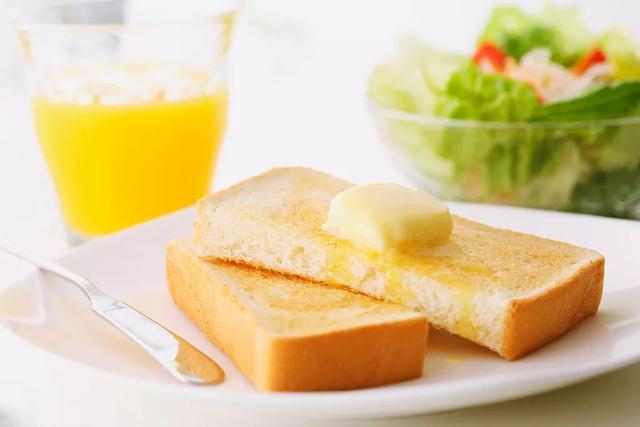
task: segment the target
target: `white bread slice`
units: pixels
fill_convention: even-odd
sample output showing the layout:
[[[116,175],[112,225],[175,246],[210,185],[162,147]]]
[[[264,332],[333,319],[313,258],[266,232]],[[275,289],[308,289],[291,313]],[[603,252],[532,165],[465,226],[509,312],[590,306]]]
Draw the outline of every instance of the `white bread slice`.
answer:
[[[327,174],[304,168],[283,168],[273,170],[203,199],[198,203],[195,240],[201,257],[231,260],[328,283],[344,285],[374,297],[400,303],[423,311],[431,324],[490,348],[509,360],[517,359],[551,341],[597,311],[603,288],[604,258],[597,252],[568,244],[487,226],[454,216],[454,228],[449,243],[425,249],[418,254],[396,256],[365,253],[348,242],[327,234],[322,229],[332,197],[353,185]]]
[[[417,378],[421,375],[427,341],[428,327],[425,316],[403,306],[375,300],[344,288],[336,288],[230,264],[209,262],[197,257],[190,239],[180,239],[170,243],[167,250],[167,274],[170,292],[175,302],[200,329],[226,353],[257,389],[265,391],[297,391],[355,389]]]

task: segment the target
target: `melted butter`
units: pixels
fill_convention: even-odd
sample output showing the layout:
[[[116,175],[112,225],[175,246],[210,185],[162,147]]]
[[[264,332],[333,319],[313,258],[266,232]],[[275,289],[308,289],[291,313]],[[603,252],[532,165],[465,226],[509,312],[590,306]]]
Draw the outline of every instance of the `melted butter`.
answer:
[[[408,305],[414,308],[418,308],[415,295],[411,289],[407,286],[402,270],[385,260],[384,264],[385,268],[386,288],[386,296],[393,301],[404,305]]]
[[[469,286],[456,286],[452,288],[456,301],[458,301],[460,305],[460,314],[456,322],[456,329],[457,333],[466,338],[472,338],[476,337],[478,332],[476,324],[473,320],[475,312],[473,302],[474,290]]]
[[[326,266],[331,281],[338,284],[355,286],[363,280],[364,276],[359,277],[351,270],[350,265],[351,257],[360,257],[372,264],[385,274],[386,284],[386,288],[383,295],[379,295],[387,300],[409,306],[417,307],[415,295],[406,284],[404,277],[405,271],[395,256],[383,255],[372,251],[368,251],[361,249],[355,249],[349,242],[340,240],[329,242],[330,251]]]
[[[431,279],[448,288],[453,294],[459,309],[454,327],[457,334],[472,339],[478,335],[478,329],[474,321],[475,313],[473,298],[475,294],[474,284],[481,278],[485,280],[490,279],[494,273],[479,260],[471,260],[466,257],[459,257],[455,254],[463,249],[454,244],[449,245],[454,249],[447,255],[396,253],[379,254],[355,248],[348,241],[338,240],[329,236],[325,236],[331,249],[326,267],[333,282],[357,288],[365,277],[354,274],[350,267],[351,257],[362,257],[385,274],[386,286],[382,295],[384,299],[414,308],[420,309],[418,299],[404,278],[412,272]]]
[[[340,284],[348,285],[353,284],[356,280],[349,267],[349,252],[342,245],[332,242],[330,245],[331,249],[329,255],[326,268],[330,276],[330,281]]]

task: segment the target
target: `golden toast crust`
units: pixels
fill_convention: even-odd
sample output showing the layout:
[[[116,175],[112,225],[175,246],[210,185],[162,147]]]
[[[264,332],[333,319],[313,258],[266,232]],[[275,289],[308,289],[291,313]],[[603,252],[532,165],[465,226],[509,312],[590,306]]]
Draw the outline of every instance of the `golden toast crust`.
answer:
[[[562,283],[542,294],[526,299],[513,301],[510,306],[505,321],[503,344],[500,352],[507,360],[515,360],[553,341],[588,317],[596,313],[600,303],[603,289],[604,269],[604,258],[599,258],[586,265]]]

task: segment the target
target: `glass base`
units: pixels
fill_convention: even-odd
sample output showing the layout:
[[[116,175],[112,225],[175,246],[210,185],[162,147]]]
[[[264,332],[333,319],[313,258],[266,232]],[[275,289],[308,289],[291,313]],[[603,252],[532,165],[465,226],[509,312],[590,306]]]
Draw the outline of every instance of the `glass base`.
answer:
[[[71,247],[76,247],[80,245],[89,241],[90,239],[82,236],[73,230],[65,223],[65,234],[67,242]]]

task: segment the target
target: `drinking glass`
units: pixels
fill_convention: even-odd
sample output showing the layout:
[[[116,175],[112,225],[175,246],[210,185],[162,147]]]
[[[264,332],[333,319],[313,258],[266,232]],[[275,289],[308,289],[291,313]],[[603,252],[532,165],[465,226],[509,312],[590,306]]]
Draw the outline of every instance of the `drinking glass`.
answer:
[[[150,1],[143,8],[140,1],[110,1],[61,3],[22,12],[17,15],[17,29],[26,67],[27,82],[31,96],[36,132],[58,194],[70,242],[74,244],[103,235],[190,205],[209,191],[224,130],[227,112],[227,59],[235,13],[235,2],[216,0],[208,2],[209,9],[195,17],[177,13],[170,19],[156,17]]]

